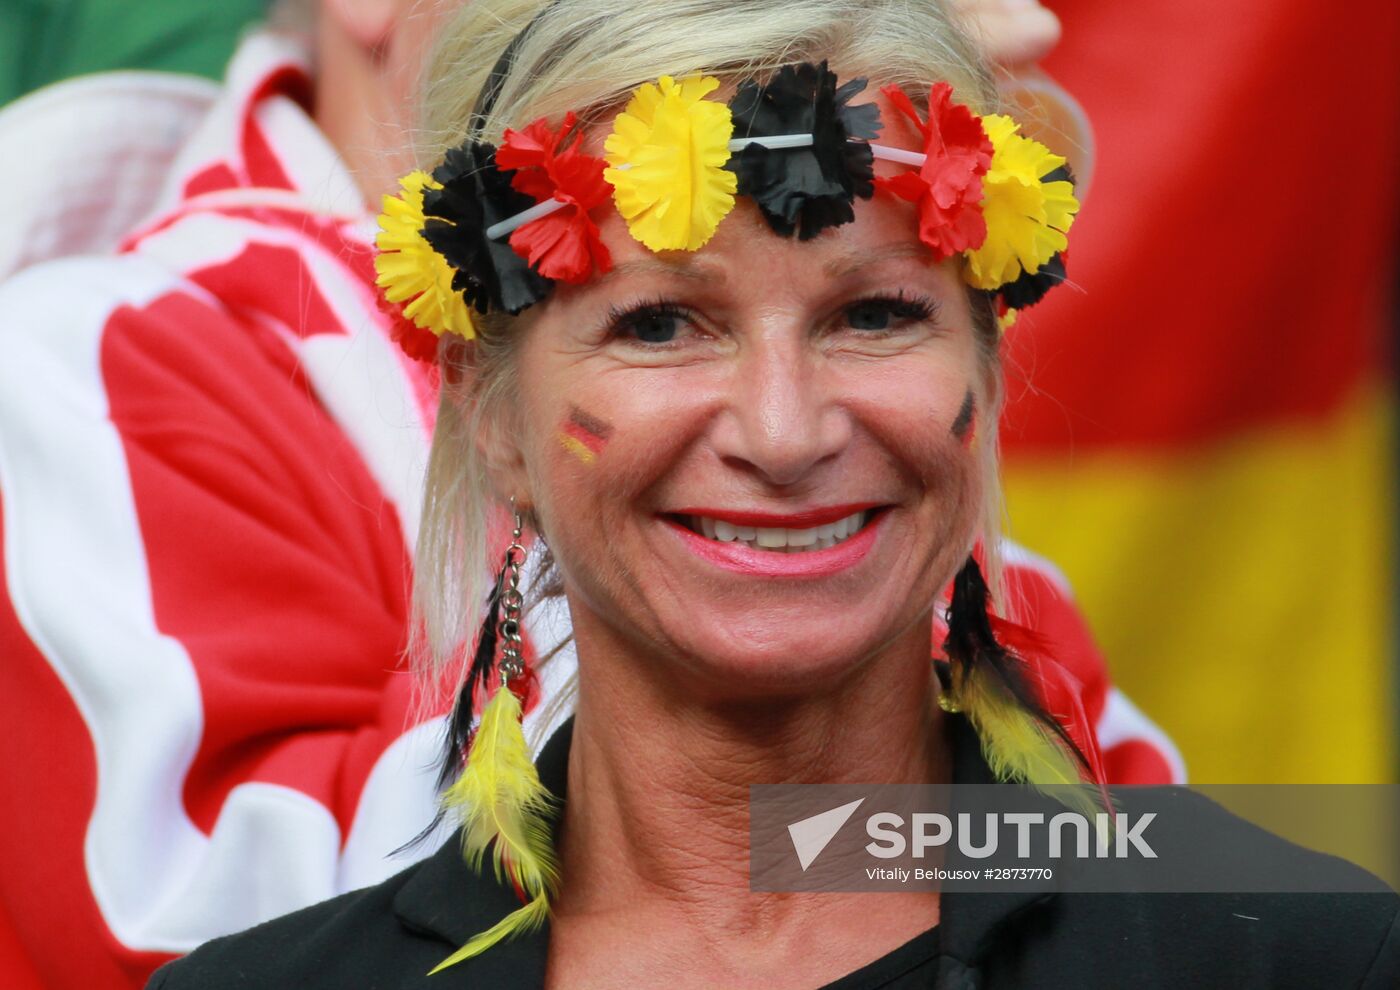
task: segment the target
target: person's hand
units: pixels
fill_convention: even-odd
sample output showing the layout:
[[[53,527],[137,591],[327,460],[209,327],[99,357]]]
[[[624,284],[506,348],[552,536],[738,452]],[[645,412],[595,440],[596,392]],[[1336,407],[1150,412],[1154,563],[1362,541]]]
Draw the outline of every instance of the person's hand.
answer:
[[[1087,196],[1095,166],[1095,144],[1091,125],[1083,108],[1064,88],[1036,65],[1061,41],[1061,23],[1055,14],[1036,0],[949,0],[953,11],[960,16],[996,67],[1001,99],[1005,107],[1022,124],[1023,132],[1047,145],[1052,151],[1065,156],[1075,176],[1076,192],[1081,201]]]
[[[1035,0],[951,0],[951,7],[968,21],[993,62],[1011,71],[1033,64],[1047,55],[1060,40],[1061,28],[1058,16]]]

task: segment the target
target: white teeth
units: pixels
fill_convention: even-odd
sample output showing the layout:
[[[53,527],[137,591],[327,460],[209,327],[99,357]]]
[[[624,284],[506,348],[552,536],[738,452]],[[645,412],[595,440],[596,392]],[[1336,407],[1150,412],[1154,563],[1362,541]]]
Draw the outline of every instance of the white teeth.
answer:
[[[770,548],[779,548],[787,546],[787,530],[780,528],[761,528],[757,528],[756,540],[759,547]]]
[[[866,513],[858,512],[837,521],[803,529],[744,526],[702,516],[690,517],[692,527],[708,538],[723,542],[741,541],[751,547],[786,553],[799,553],[823,549],[833,546],[859,531],[867,517]]]

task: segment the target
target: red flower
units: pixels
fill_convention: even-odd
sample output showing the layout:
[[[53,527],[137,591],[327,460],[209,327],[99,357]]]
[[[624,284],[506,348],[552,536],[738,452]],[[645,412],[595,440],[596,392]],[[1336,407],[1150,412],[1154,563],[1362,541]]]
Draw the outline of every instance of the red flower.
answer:
[[[419,326],[403,314],[403,304],[387,302],[382,293],[376,293],[376,300],[379,310],[390,320],[390,336],[409,357],[430,365],[436,365],[440,338],[430,331]]]
[[[611,256],[588,212],[610,199],[611,191],[603,177],[604,160],[581,153],[582,133],[573,133],[576,116],[570,111],[557,131],[551,131],[545,118],[539,118],[521,131],[507,130],[496,159],[499,168],[516,170],[511,180],[513,188],[542,202],[553,198],[568,204],[555,212],[520,227],[510,235],[510,246],[546,278],[580,284],[612,268]]]
[[[889,178],[875,178],[876,188],[917,204],[919,215],[919,237],[940,260],[981,246],[988,232],[979,205],[982,198],[982,179],[990,165],[994,148],[979,119],[967,106],[952,102],[952,87],[944,81],[931,86],[928,121],[923,121],[907,95],[897,86],[885,86],[881,92],[923,134],[926,161],[917,172],[908,172]]]

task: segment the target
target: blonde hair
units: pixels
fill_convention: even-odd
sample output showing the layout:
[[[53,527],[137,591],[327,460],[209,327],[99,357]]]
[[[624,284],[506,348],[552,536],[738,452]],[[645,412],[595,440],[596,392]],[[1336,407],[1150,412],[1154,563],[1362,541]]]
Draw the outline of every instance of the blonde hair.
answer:
[[[910,0],[648,0],[644,4],[611,0],[471,0],[444,26],[429,62],[419,116],[418,152],[429,169],[466,136],[482,89],[501,54],[528,25],[493,106],[477,124],[475,135],[497,142],[505,128],[574,110],[586,125],[616,111],[634,88],[659,76],[704,72],[728,81],[765,77],[783,65],[826,59],[844,80],[865,75],[873,88],[892,83],[901,86],[916,104],[924,107],[931,82],[949,81],[958,99],[982,113],[993,110],[997,91],[977,48],[941,2]],[[454,341],[443,347],[444,383],[429,465],[423,517],[416,558],[414,662],[433,684],[460,677],[460,661],[483,619],[496,562],[486,560],[488,524],[497,507],[476,438],[488,422],[512,423],[516,392],[515,347],[522,335],[517,318],[496,314],[477,319],[477,339],[470,345]],[[1001,509],[995,424],[1003,401],[995,313],[989,296],[973,293],[974,322],[992,387],[981,416],[984,504],[982,530],[990,586],[999,594]],[[533,601],[562,591],[547,558]]]

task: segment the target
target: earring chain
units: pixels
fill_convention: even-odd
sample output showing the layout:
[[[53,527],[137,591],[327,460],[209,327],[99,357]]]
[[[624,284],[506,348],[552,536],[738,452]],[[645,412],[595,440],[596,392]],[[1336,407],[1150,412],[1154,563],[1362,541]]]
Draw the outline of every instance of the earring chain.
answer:
[[[505,587],[501,596],[502,618],[499,625],[499,636],[504,645],[500,668],[501,684],[505,685],[513,678],[521,675],[524,671],[520,617],[523,603],[523,598],[520,588],[520,573],[526,558],[526,551],[522,543],[523,523],[513,496],[511,502],[513,522],[512,542],[505,551]]]

